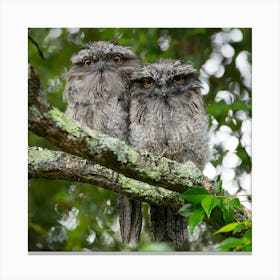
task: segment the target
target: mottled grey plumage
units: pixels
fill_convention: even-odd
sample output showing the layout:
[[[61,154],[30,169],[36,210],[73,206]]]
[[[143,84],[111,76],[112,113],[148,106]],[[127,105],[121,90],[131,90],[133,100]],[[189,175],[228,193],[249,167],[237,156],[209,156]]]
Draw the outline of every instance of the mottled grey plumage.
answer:
[[[98,41],[87,44],[84,48],[72,57],[72,65],[67,75],[67,81],[63,96],[68,105],[66,112],[68,116],[77,120],[84,125],[108,135],[123,140],[127,142],[128,128],[129,77],[132,71],[139,67],[139,62],[132,50],[128,47],[111,42]],[[120,197],[119,202],[121,236],[125,242],[138,241],[142,225],[141,204],[139,201],[132,201]]]
[[[178,60],[165,59],[161,59],[156,62],[143,67],[143,68],[133,72],[131,79],[130,121],[129,138],[129,143],[134,146],[144,148],[158,155],[162,155],[180,162],[192,161],[202,170],[208,158],[209,153],[208,142],[208,124],[203,101],[200,91],[201,87],[197,72],[191,65]],[[151,233],[153,240],[171,242],[176,249],[184,249],[184,218],[176,214],[175,210],[152,205],[150,209]]]

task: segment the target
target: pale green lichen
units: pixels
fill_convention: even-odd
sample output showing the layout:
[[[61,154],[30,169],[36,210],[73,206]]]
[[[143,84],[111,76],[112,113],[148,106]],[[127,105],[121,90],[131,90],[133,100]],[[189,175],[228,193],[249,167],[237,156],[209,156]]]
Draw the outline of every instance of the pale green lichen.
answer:
[[[129,148],[128,153],[128,163],[132,165],[138,164],[137,163],[139,159],[139,156],[137,152],[131,148]]]
[[[146,157],[150,157],[150,152],[144,149],[141,149],[141,153],[140,151],[141,155],[141,156]]]
[[[65,161],[65,167],[67,168],[71,168],[72,166],[72,162],[67,158]]]
[[[67,132],[70,135],[78,138],[84,136],[84,134],[83,130],[80,129],[80,124],[76,121],[68,117],[58,109],[54,107],[54,108],[51,109],[49,113],[51,117],[59,128],[63,131]]]
[[[35,118],[41,115],[40,114],[40,113],[35,105],[32,105],[28,107],[28,116],[29,114],[28,118],[31,119],[33,119],[35,116]]]
[[[91,167],[91,171],[94,173],[98,173],[102,171],[102,169],[103,169],[105,168],[100,165],[96,164],[95,164]]]
[[[145,150],[140,150],[140,155],[145,158],[147,158],[148,163],[147,166],[140,168],[139,171],[144,177],[151,179],[155,181],[160,181],[161,177],[166,175],[169,171],[168,163],[168,159],[163,159],[165,158],[160,159],[160,157],[154,155]]]
[[[151,178],[151,179],[156,181],[160,180],[162,173],[161,175],[161,171],[160,168],[154,167],[156,168],[151,169],[148,173],[149,178]]]
[[[111,138],[107,137],[105,142],[108,147],[113,153],[117,158],[117,161],[121,163],[127,163],[128,158],[127,157],[128,152],[128,148],[123,141],[120,140],[115,138]]]
[[[188,162],[184,164],[179,164],[175,162],[174,167],[172,171],[172,173],[174,176],[173,182],[176,184],[178,183],[180,184],[184,183],[187,187],[192,187],[199,184],[202,184],[202,179],[203,177],[201,171],[196,167],[194,163],[190,162]]]
[[[170,160],[166,158],[161,158],[157,156],[155,156],[147,152],[146,151],[145,156],[149,158],[149,165],[147,165],[147,167],[140,168],[139,172],[144,176],[156,181],[162,180],[160,179],[163,177],[168,176],[170,170],[169,166]],[[143,155],[144,153],[142,152],[141,154]]]
[[[66,116],[66,115],[56,108],[54,108],[50,111],[50,115],[60,129],[68,133],[69,137],[85,138],[86,143],[87,143],[91,153],[95,154],[100,156],[104,149],[108,149],[117,157],[117,161],[121,163],[127,163],[136,164],[138,159],[138,154],[125,144],[125,142],[120,140],[95,131],[87,127],[83,127],[76,121]],[[98,141],[93,141],[98,137]]]
[[[133,179],[128,178],[120,174],[119,175],[118,182],[122,187],[122,188],[130,191],[130,193],[132,193],[137,194],[139,191],[139,185],[145,184]]]
[[[163,176],[162,171],[160,167],[154,165],[152,166],[149,165],[149,166],[142,168],[139,169],[139,173],[143,175],[143,177],[151,179],[155,181],[160,181],[162,174]]]
[[[130,147],[123,141],[119,139],[111,137],[108,136],[103,134],[99,134],[100,142],[101,145],[99,147],[100,149],[105,148],[109,150],[116,156],[117,160],[119,163],[128,164],[132,164],[132,165],[137,163],[139,157],[137,152],[135,151]]]
[[[86,134],[92,138],[96,138],[99,133],[93,130],[87,126],[82,126],[83,130]]]
[[[91,175],[87,175],[86,178],[89,182],[93,180],[95,177],[96,176]]]
[[[169,174],[169,169],[170,171],[169,164],[172,161],[166,158],[162,158],[160,161],[160,170],[162,175],[167,176],[165,175]]]
[[[50,163],[55,160],[55,157],[54,152],[40,147],[29,147],[28,150],[28,164],[32,165],[35,169],[39,167],[41,162],[50,162]]]
[[[181,185],[183,184],[187,187],[192,187],[202,183],[202,174],[199,170],[193,163],[189,162],[185,164],[180,164],[165,158],[161,158],[152,154],[145,150],[141,150],[140,153],[125,144],[125,142],[94,131],[86,127],[81,127],[78,122],[70,118],[54,107],[50,112],[51,117],[52,117],[61,130],[66,131],[70,137],[84,138],[90,150],[90,153],[101,157],[106,149],[107,150],[114,154],[118,162],[122,164],[137,165],[140,157],[147,158],[147,166],[143,166],[139,168],[139,172],[144,178],[156,181],[160,181],[164,177],[170,177],[171,183]],[[171,168],[169,164],[173,165]]]
[[[147,198],[145,199],[149,201],[153,200],[156,201],[161,200],[165,198],[173,198],[178,196],[178,194],[174,192],[158,187],[155,187],[145,183],[132,179],[126,177],[122,175],[119,175],[118,183],[122,186],[123,189],[137,197],[141,196],[143,198]]]

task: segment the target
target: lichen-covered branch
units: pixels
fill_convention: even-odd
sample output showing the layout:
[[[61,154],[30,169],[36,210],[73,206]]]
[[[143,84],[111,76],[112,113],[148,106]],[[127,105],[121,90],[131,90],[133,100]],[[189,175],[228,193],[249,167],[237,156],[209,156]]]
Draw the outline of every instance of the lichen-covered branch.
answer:
[[[184,204],[184,201],[178,197],[178,193],[167,190],[160,187],[153,186],[128,178],[109,169],[97,164],[93,164],[89,161],[67,153],[35,147],[30,147],[28,151],[28,173],[30,178],[45,178],[50,180],[61,179],[71,181],[87,183],[110,190],[128,197],[132,199],[138,199],[146,203],[170,207],[178,209]]]
[[[193,163],[180,164],[167,158],[155,156],[147,151],[132,148],[118,139],[109,137],[105,135],[82,126],[76,121],[69,118],[56,108],[53,107],[48,104],[37,74],[33,68],[29,67],[28,87],[29,99],[29,129],[38,135],[43,137],[63,150],[70,153],[92,161],[131,178],[154,185],[175,191],[182,192],[192,187],[202,186],[211,191],[212,185],[211,181],[205,177]]]
[[[171,207],[177,209],[184,203],[178,196],[178,192],[182,192],[194,187],[203,187],[213,194],[213,182],[204,176],[196,166],[192,163],[181,164],[163,157],[155,156],[149,152],[131,147],[119,140],[82,126],[76,121],[70,118],[47,102],[47,97],[40,84],[39,77],[33,68],[29,66],[28,79],[29,129],[48,140],[64,151],[71,154],[39,148],[29,148],[29,177],[34,178],[61,179],[88,183],[111,190],[124,195],[129,198],[136,199],[153,204]],[[244,208],[245,210],[234,214],[243,220],[252,214]]]

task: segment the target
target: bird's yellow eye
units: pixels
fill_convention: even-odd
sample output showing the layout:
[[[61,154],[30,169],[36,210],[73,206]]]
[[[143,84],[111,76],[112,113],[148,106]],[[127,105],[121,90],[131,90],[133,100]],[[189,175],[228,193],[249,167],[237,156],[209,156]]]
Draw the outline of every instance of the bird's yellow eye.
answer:
[[[116,64],[118,65],[122,63],[123,59],[123,56],[119,54],[116,54],[112,56],[112,61]]]
[[[84,67],[87,68],[90,66],[92,61],[90,61],[92,60],[88,58],[84,60],[83,63]]]
[[[144,85],[146,88],[150,88],[154,86],[154,80],[151,78],[145,78],[143,81]]]
[[[177,75],[179,76],[175,76],[174,79],[173,79],[176,84],[183,84],[185,80],[184,77],[184,75]]]

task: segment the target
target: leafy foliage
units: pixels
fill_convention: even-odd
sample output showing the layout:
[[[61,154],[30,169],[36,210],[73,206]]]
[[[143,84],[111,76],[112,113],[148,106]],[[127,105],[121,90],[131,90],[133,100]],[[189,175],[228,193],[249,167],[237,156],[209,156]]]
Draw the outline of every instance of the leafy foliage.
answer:
[[[201,205],[205,212],[209,220],[212,210],[217,206],[218,202],[218,199],[216,197],[212,196],[207,196],[201,201]]]
[[[251,221],[247,220],[240,222],[234,222],[234,210],[244,211],[237,197],[229,197],[212,195],[202,188],[193,188],[179,195],[185,200],[190,203],[185,204],[177,213],[187,218],[190,231],[192,234],[195,228],[206,218],[213,224],[223,226],[213,234],[221,234],[230,233],[231,237],[225,237],[224,239],[217,247],[219,251],[251,251],[252,247],[252,230]],[[220,193],[222,193],[222,182],[218,181],[216,184],[216,189]]]

